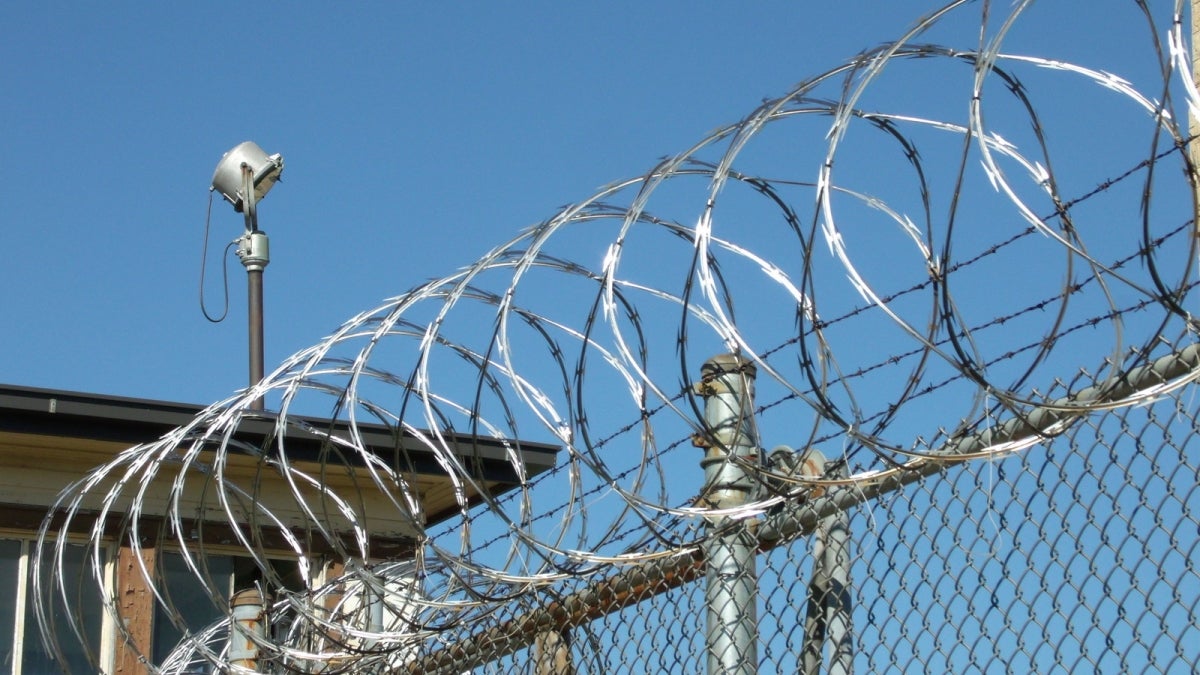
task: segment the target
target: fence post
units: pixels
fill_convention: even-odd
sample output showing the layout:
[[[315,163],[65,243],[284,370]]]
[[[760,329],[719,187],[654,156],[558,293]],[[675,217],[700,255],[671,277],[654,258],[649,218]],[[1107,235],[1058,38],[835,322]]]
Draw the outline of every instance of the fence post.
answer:
[[[733,353],[710,358],[702,367],[702,379],[695,389],[704,399],[705,434],[696,441],[706,451],[702,463],[705,481],[700,500],[706,506],[723,509],[736,507],[754,498],[758,484],[754,472],[746,469],[743,463],[759,466],[761,460],[753,414],[755,365]],[[708,674],[752,675],[757,672],[757,611],[756,538],[748,529],[747,520],[721,516],[710,518],[704,547],[706,563],[706,645]]]
[[[534,675],[573,675],[575,671],[571,663],[570,644],[570,635],[568,631],[547,630],[539,633],[534,641]]]
[[[232,616],[230,626],[228,657],[232,665],[253,672],[260,672],[260,666],[258,644],[266,639],[266,615],[263,595],[259,589],[251,588],[236,592],[231,599]]]
[[[849,675],[853,670],[853,637],[851,620],[849,512],[840,510],[821,519],[816,526],[812,552],[814,563],[813,575],[809,585],[809,597],[802,652],[802,674],[807,675],[819,675],[822,671],[824,646],[830,644],[828,669],[823,670],[831,675]],[[821,468],[810,477],[846,478],[848,474],[845,462],[839,462],[826,473],[823,456],[813,450],[810,454],[817,457]]]

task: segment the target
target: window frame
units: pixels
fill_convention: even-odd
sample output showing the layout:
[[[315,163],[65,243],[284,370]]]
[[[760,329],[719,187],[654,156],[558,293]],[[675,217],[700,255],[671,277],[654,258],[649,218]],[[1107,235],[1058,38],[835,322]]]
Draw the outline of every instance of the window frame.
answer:
[[[13,652],[11,665],[2,671],[6,675],[25,675],[25,647],[27,639],[42,640],[36,621],[27,621],[28,614],[35,599],[32,590],[32,560],[39,542],[38,534],[34,532],[0,529],[0,540],[15,541],[19,543],[16,571],[17,577],[13,605],[9,608],[0,608],[0,616],[11,610],[7,619],[12,621]],[[101,671],[111,672],[114,664],[115,646],[115,622],[112,614],[114,607],[102,599],[100,609],[101,619],[97,641],[100,648],[98,658]],[[107,556],[103,566],[105,588],[111,588],[114,581],[116,563],[112,556]],[[85,536],[69,536],[66,541],[68,545],[87,546],[91,543]],[[45,546],[55,546],[59,540],[55,538],[46,538]]]

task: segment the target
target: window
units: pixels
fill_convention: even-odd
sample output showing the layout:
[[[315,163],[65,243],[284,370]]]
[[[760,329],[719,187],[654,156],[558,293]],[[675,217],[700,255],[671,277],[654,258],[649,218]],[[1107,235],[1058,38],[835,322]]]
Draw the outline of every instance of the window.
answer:
[[[215,606],[207,591],[198,581],[181,554],[173,552],[164,552],[160,563],[158,584],[165,597],[176,608],[178,617],[186,626],[189,633],[196,634],[225,615],[219,607]],[[152,659],[154,663],[160,664],[164,661],[184,635],[183,631],[177,626],[166,609],[156,604],[154,614]],[[203,563],[208,574],[222,586],[222,596],[228,598],[233,570],[232,558],[228,556],[209,556]]]
[[[208,575],[214,588],[221,596],[221,605],[217,606],[206,588],[201,584],[181,553],[168,551],[161,554],[159,569],[159,588],[174,608],[177,619],[185,625],[189,633],[196,635],[227,616],[227,603],[235,591],[253,587],[262,575],[252,558],[232,555],[206,555],[200,569]],[[185,635],[165,608],[156,604],[153,631],[153,663],[163,664]],[[287,588],[294,590],[303,590],[304,586],[295,561],[271,560],[273,571],[283,579]],[[186,668],[184,672],[209,672],[201,667]],[[217,637],[223,642],[229,633],[222,631]],[[219,651],[221,645],[210,645]]]
[[[123,658],[121,646],[115,643],[114,623],[103,604],[103,594],[116,588],[113,576],[120,576],[109,559],[102,562],[105,584],[97,584],[90,560],[90,549],[82,544],[68,543],[64,549],[60,578],[70,585],[65,589],[71,603],[71,612],[64,611],[60,589],[46,590],[54,599],[50,621],[63,661],[59,661],[43,643],[37,622],[33,578],[33,563],[38,543],[32,535],[0,533],[0,675],[41,675],[45,673],[90,673],[99,670],[89,659],[89,653],[100,659],[100,670],[108,672]],[[195,575],[180,552],[160,549],[155,566],[156,586],[175,610],[170,612],[155,601],[152,625],[146,626],[151,662],[165,666],[186,634],[199,635],[226,617],[228,600],[236,590],[254,587],[262,574],[252,558],[229,554],[206,554],[202,567],[219,598],[214,600]],[[378,622],[391,631],[408,618],[407,603],[412,594],[411,563],[398,566],[393,594],[378,616],[363,614],[360,620]],[[272,576],[290,590],[303,591],[305,586],[295,558],[270,560]],[[173,655],[172,665],[178,673],[209,673],[213,670],[200,655],[185,648]],[[342,618],[370,611],[361,604],[361,591],[337,595]],[[208,647],[220,652],[229,636],[226,628],[209,635]],[[43,550],[44,561],[53,561],[55,544],[49,542]],[[282,633],[276,637],[284,640],[288,625],[272,627]],[[75,637],[77,628],[86,644]]]
[[[5,672],[11,672],[14,656],[14,646],[19,642],[16,634],[16,618],[20,609],[23,616],[23,608],[19,606],[18,599],[21,594],[19,587],[21,561],[22,541],[0,540],[0,609],[3,613],[3,620],[0,624],[0,653],[3,657],[2,665]]]
[[[65,671],[72,672],[94,672],[96,667],[88,661],[87,650],[73,636],[72,619],[57,602],[50,620],[54,634],[64,636],[58,645],[66,662],[59,664],[43,644],[36,619],[32,579],[32,553],[37,545],[36,539],[6,537],[0,539],[0,654],[4,660],[0,664],[0,673],[23,675]],[[99,588],[86,564],[83,545],[68,544],[64,552],[62,579],[78,580],[76,588],[68,588],[68,592],[77,593],[80,613],[74,617],[93,652],[100,654],[105,617]],[[52,557],[54,544],[47,544],[44,553]]]

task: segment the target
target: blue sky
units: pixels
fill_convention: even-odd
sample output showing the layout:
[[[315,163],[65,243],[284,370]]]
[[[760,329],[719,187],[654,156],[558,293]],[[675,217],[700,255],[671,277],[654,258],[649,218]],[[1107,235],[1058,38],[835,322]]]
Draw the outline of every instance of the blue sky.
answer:
[[[230,319],[216,326],[203,319],[197,297],[208,183],[221,153],[245,139],[286,157],[283,180],[260,206],[260,226],[273,237],[266,286],[268,368],[329,334],[348,318],[429,279],[444,276],[602,185],[638,174],[805,79],[899,35],[938,2],[846,0],[840,2],[686,3],[345,3],[339,4],[111,3],[63,9],[44,2],[0,5],[0,257],[0,382],[199,403],[222,399],[246,383],[245,276],[236,259],[229,259]],[[1037,342],[1040,337],[1145,298],[1114,280],[1111,300],[1091,285],[1059,327],[1053,314],[1025,311],[1089,271],[1066,272],[1061,246],[1032,238],[956,276],[954,290],[964,325],[979,327],[977,348],[986,360]],[[1064,197],[1078,197],[1151,155],[1145,112],[1073,76],[1043,71],[1021,73],[1048,136]],[[1147,47],[1151,36],[1133,1],[1043,1],[1025,15],[1006,46],[1009,51],[1069,60],[1121,74],[1152,97],[1163,89]],[[882,414],[910,366],[873,368],[913,346],[885,321],[858,317],[829,330],[843,372],[863,371],[855,393],[867,419]],[[1117,330],[1107,320],[1096,330],[1075,330],[1018,390],[1063,395],[1080,369],[1147,340],[1165,323],[1178,336],[1179,323],[1152,304]],[[862,106],[963,121],[968,98],[941,65],[915,60],[894,66],[862,100]],[[1138,248],[1140,179],[1136,178],[1074,208],[1090,251],[1107,263]],[[858,132],[848,137],[837,174],[850,187],[875,188],[911,215],[913,193],[904,160]],[[970,409],[976,383],[961,381],[909,406],[884,439],[905,445],[984,414],[992,400]],[[983,250],[1027,225],[973,172],[954,237],[960,256]],[[893,292],[923,266],[892,271],[891,262],[914,259],[870,228],[845,230],[855,258]],[[1156,177],[1154,235],[1169,231],[1190,218],[1175,160]],[[214,202],[206,299],[215,312],[221,303],[220,251],[242,231],[241,216]],[[768,135],[746,157],[773,168],[824,155],[820,125],[808,128],[808,146]],[[821,436],[804,405],[795,403],[765,413],[766,446]],[[957,141],[941,144],[919,129],[936,194],[935,217],[947,214]],[[824,257],[817,264],[825,316],[850,316],[861,299],[839,284],[843,271]],[[695,495],[695,454],[684,444],[660,477],[674,506]],[[981,1],[922,38],[969,49],[978,44]],[[1027,151],[1032,131],[1013,99],[990,95],[989,120]],[[781,307],[751,298],[763,279],[745,274],[740,310],[758,319]],[[783,306],[772,318],[762,349],[778,345],[794,321],[794,307]],[[639,417],[623,391],[597,437]],[[1173,278],[1194,277],[1193,251],[1162,251]],[[671,355],[675,314],[656,325],[655,354]],[[788,255],[776,242],[746,228],[746,242],[767,257]],[[1021,375],[1021,356],[992,370],[1002,387]],[[814,181],[820,164],[797,162],[788,179]],[[894,306],[915,322],[928,314],[928,303]],[[662,442],[686,440],[687,429],[663,423]],[[553,308],[555,287],[531,290],[531,299]],[[628,256],[653,269],[658,251],[648,247]],[[684,223],[703,209],[698,202],[672,212]],[[667,357],[661,386],[669,392],[676,369]],[[919,384],[934,384],[951,369],[942,363]],[[581,250],[588,265],[598,266],[602,247]],[[595,376],[597,396],[610,393],[608,374]],[[1153,1],[1159,20],[1169,18],[1172,2]],[[1021,316],[1004,327],[988,322],[1010,312]],[[1147,288],[1144,269],[1124,272]],[[829,430],[831,457],[842,440]],[[1001,19],[1012,3],[990,5]],[[694,470],[684,481],[675,464]]]
[[[197,402],[217,401],[246,383],[245,276],[236,259],[229,259],[230,314],[225,324],[212,325],[203,318],[197,298],[208,183],[221,153],[245,139],[285,156],[284,180],[261,206],[261,227],[271,235],[272,261],[266,273],[267,367],[324,337],[349,317],[425,280],[447,275],[520,230],[611,181],[643,173],[659,158],[685,149],[713,128],[743,118],[762,100],[900,34],[938,3],[852,0],[835,3],[766,2],[738,8],[716,3],[370,3],[263,5],[208,3],[4,4],[0,15],[0,185],[5,201],[0,229],[1,383]],[[1039,4],[1011,44],[1054,53],[1064,30],[1098,34],[1140,21],[1132,3],[1111,1],[1081,13],[1073,2]],[[213,208],[206,299],[215,312],[221,304],[220,250],[242,231],[241,218],[221,202]],[[969,47],[977,42],[980,3],[938,33]],[[1094,40],[1092,65],[1119,67],[1124,57]]]
[[[231,312],[225,324],[211,325],[202,316],[197,299],[208,183],[221,153],[244,139],[285,156],[284,182],[261,204],[261,227],[271,236],[272,262],[266,273],[267,369],[294,351],[314,343],[352,315],[427,279],[448,274],[514,233],[612,180],[642,173],[659,157],[682,150],[714,127],[740,119],[762,99],[780,94],[797,81],[895,35],[924,10],[923,3],[765,3],[735,11],[716,3],[363,3],[270,5],[238,3],[4,3],[0,18],[0,184],[5,203],[0,230],[1,383],[207,403],[245,385],[245,275],[235,258],[229,265]],[[241,217],[219,202],[213,211],[206,301],[220,310],[219,251],[242,230]]]
[[[322,339],[349,318],[428,279],[443,277],[603,184],[640,174],[800,82],[903,33],[936,4],[934,2],[768,3],[737,11],[716,4],[494,5],[379,3],[317,6],[120,5],[59,12],[29,3],[0,8],[0,86],[0,183],[7,196],[0,233],[0,315],[4,316],[0,382],[199,403],[222,400],[246,384],[245,275],[235,258],[229,260],[230,318],[215,326],[202,316],[197,296],[209,180],[222,152],[248,138],[287,159],[283,180],[260,206],[260,225],[272,236],[272,262],[266,273],[267,368]],[[977,328],[974,347],[998,386],[1009,386],[1029,367],[1037,370],[1013,387],[1034,399],[1114,352],[1142,343],[1158,329],[1163,311],[1132,313],[1117,342],[1112,324],[1071,332],[1042,363],[1020,349],[1108,311],[1110,301],[1094,285],[1072,298],[1068,316],[1026,309],[1060,293],[1068,275],[1061,245],[1032,236],[956,275],[953,290],[962,324]],[[864,313],[840,266],[818,245],[813,282],[823,318],[850,317],[825,332],[846,382],[829,388],[831,406],[881,428],[881,438],[906,448],[982,419],[997,402],[938,358],[915,379],[938,393],[909,400],[895,418],[887,412],[915,371],[914,342],[878,313]],[[1045,131],[1064,198],[1076,198],[1150,155],[1147,113],[1079,77],[1017,65]],[[1132,1],[1041,2],[1023,16],[1006,43],[1007,51],[1059,58],[1118,73],[1152,96],[1161,88],[1144,19]],[[931,58],[894,63],[861,100],[862,107],[965,123],[971,71]],[[894,143],[856,127],[839,153],[837,180],[921,220],[911,171]],[[871,281],[890,293],[928,277],[923,261],[892,229],[855,226],[867,209],[840,204],[846,242]],[[744,153],[745,166],[775,178],[814,181],[824,154],[826,120],[774,125]],[[1138,246],[1138,177],[1073,208],[1090,252],[1106,263],[1128,255]],[[761,352],[778,347],[795,335],[795,306],[751,264],[728,262],[743,327]],[[958,260],[975,254],[1028,226],[988,185],[973,156],[954,238]],[[830,457],[847,450],[840,422],[814,421],[811,409],[768,377],[759,378],[764,447],[819,440]],[[795,241],[780,240],[780,228],[756,228],[762,203],[731,187],[722,194],[721,230],[799,277]],[[595,438],[604,438],[640,418],[637,402],[592,352],[584,398]],[[943,238],[961,142],[955,135],[907,125],[920,146],[933,190],[934,239]],[[642,297],[655,383],[669,396],[681,389],[675,341],[679,312]],[[520,289],[531,306],[578,328],[595,297],[595,285],[567,289],[561,274],[539,288],[532,275]],[[690,247],[630,244],[627,278],[679,292],[678,263],[690,263]],[[211,310],[221,305],[220,251],[242,231],[242,218],[221,202],[214,203],[206,295]],[[1026,114],[994,82],[988,92],[988,125],[1037,158]],[[514,364],[552,397],[562,390],[538,337],[517,325]],[[921,40],[971,49],[979,42],[981,1],[958,11]],[[571,230],[546,249],[598,268],[610,233]],[[470,406],[476,373],[453,355],[435,363],[438,392]],[[704,201],[673,186],[655,195],[655,209],[690,226]],[[1190,215],[1183,200],[1157,200],[1155,235],[1176,228]],[[371,364],[406,375],[415,348],[396,339]],[[930,317],[928,292],[898,299],[891,307],[917,328]],[[792,347],[773,358],[791,387],[808,386]],[[667,468],[661,478],[674,506],[696,491]],[[656,421],[659,443],[686,441],[690,426]],[[488,336],[490,306],[466,317],[468,337]],[[1112,280],[1112,304],[1125,308],[1145,295]],[[693,333],[688,354],[691,374],[712,351]],[[1168,195],[1183,182],[1167,161],[1155,194]],[[524,418],[517,437],[550,441],[548,430]],[[811,191],[789,192],[804,219],[811,217]],[[688,444],[661,459],[695,468]],[[1160,28],[1168,26],[1171,2],[1155,2]],[[994,2],[993,32],[1011,5]],[[562,307],[557,295],[571,291],[579,306]],[[1181,249],[1162,254],[1176,273]],[[837,98],[836,82],[816,93]],[[1076,259],[1076,280],[1089,276]],[[1142,271],[1128,273],[1148,288]]]

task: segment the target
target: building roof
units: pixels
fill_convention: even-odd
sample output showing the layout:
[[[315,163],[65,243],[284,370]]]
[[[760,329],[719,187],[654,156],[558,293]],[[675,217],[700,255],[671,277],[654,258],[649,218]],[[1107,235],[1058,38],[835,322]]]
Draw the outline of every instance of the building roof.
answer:
[[[0,477],[0,504],[29,506],[27,519],[39,519],[63,487],[132,446],[152,442],[192,421],[206,407],[198,405],[0,384],[0,468],[6,477]],[[386,425],[357,423],[355,427],[365,449],[407,477],[413,477],[426,526],[460,513],[461,486],[455,486],[432,450],[415,438]],[[512,442],[458,433],[447,441],[470,478],[494,496],[521,485],[522,479],[512,461],[513,454],[520,458],[525,480],[553,467],[559,447],[542,443]],[[329,436],[349,435],[347,422],[289,415],[284,444],[278,443],[278,415],[268,412],[246,414],[234,435],[239,444],[272,452],[284,445],[289,464],[318,468],[330,450]],[[20,509],[5,508],[11,515],[0,526],[18,527]],[[259,461],[247,452],[244,463],[251,466]],[[466,494],[469,503],[479,502],[481,494]],[[340,453],[339,460],[355,462],[352,454]]]

